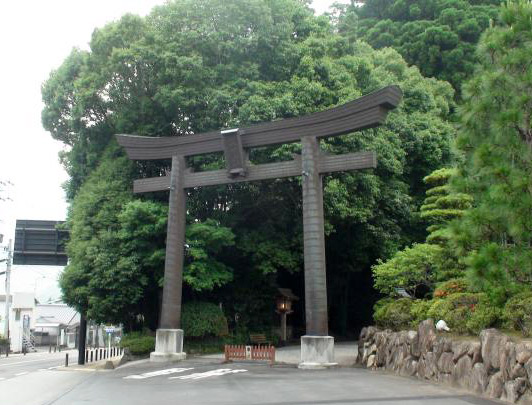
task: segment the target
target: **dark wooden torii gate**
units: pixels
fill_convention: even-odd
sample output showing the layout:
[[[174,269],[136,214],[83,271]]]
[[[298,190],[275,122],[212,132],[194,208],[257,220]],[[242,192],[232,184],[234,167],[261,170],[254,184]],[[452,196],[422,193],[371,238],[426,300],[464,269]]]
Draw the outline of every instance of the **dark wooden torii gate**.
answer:
[[[139,160],[173,159],[170,176],[140,179],[134,181],[134,193],[140,193],[164,190],[170,190],[165,266],[160,327],[157,331],[156,350],[151,356],[153,360],[181,359],[185,356],[182,352],[183,333],[180,329],[182,278],[184,255],[186,208],[186,189],[205,186],[296,176],[302,175],[304,251],[306,335],[302,338],[302,366],[321,366],[333,363],[334,340],[328,334],[322,177],[324,173],[377,167],[375,152],[365,152],[337,155],[320,154],[319,139],[348,133],[378,126],[383,123],[389,111],[397,106],[403,96],[398,86],[390,86],[343,105],[299,118],[286,119],[252,126],[241,129],[231,129],[200,134],[158,138],[129,135],[117,135],[118,142],[125,148],[130,159]],[[247,158],[246,149],[301,141],[302,147],[301,157],[291,161],[256,165],[251,165]],[[185,157],[224,151],[227,169],[193,173],[186,166]]]

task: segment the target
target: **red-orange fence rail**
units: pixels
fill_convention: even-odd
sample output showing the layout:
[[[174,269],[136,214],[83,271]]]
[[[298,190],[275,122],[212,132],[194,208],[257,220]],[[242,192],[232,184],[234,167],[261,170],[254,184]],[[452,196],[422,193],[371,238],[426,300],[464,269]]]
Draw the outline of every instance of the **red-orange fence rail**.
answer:
[[[266,346],[266,345],[249,346],[243,345],[225,345],[225,360],[229,362],[229,361],[234,360],[264,360],[269,361],[273,365],[275,362],[275,347],[270,345]]]

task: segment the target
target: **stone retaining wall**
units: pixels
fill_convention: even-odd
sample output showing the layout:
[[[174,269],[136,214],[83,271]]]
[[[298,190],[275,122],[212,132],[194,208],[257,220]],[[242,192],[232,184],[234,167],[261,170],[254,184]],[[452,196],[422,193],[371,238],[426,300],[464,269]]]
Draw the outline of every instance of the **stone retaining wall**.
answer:
[[[468,390],[483,396],[519,404],[532,404],[532,342],[515,343],[507,336],[494,329],[482,330],[479,339],[465,340],[453,339],[435,331],[433,320],[426,320],[419,325],[418,330],[395,332],[388,330],[379,330],[374,327],[362,328],[358,348],[358,362],[368,368],[385,370],[403,375],[445,384]]]

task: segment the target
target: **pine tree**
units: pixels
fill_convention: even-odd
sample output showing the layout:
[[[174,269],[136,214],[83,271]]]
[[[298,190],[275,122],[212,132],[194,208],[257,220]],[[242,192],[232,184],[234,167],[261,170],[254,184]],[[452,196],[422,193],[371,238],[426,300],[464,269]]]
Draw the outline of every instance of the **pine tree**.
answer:
[[[529,289],[532,281],[532,151],[532,3],[528,0],[507,1],[502,7],[500,25],[488,29],[481,39],[477,52],[480,63],[475,75],[464,88],[464,104],[461,108],[461,127],[457,145],[464,155],[464,159],[454,180],[455,190],[474,196],[473,206],[453,228],[453,240],[458,248],[458,253],[464,257],[473,284],[488,294],[494,303],[501,304],[510,296],[521,289]]]
[[[472,198],[469,194],[454,192],[449,185],[449,181],[456,171],[450,168],[443,168],[434,171],[422,180],[431,187],[426,192],[427,197],[420,209],[420,217],[431,223],[427,229],[429,233],[426,240],[428,243],[445,245],[450,237],[448,223],[453,220],[462,217],[466,209],[471,208]]]

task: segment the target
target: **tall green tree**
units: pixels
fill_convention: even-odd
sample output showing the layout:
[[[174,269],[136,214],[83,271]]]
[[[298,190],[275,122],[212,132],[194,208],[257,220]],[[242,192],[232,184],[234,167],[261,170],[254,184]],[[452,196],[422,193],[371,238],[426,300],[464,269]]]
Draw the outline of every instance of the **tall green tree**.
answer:
[[[106,160],[104,151],[114,133],[133,133],[146,136],[176,136],[302,115],[333,107],[393,83],[402,87],[405,100],[382,127],[322,142],[322,148],[331,153],[376,150],[379,161],[377,170],[354,173],[338,173],[325,178],[325,202],[330,301],[335,317],[332,322],[345,330],[349,316],[356,313],[360,295],[367,297],[367,308],[371,307],[371,283],[358,282],[371,277],[370,267],[378,257],[388,257],[401,246],[425,238],[424,224],[415,213],[424,197],[423,177],[450,161],[454,128],[446,121],[453,106],[453,90],[447,82],[423,78],[416,68],[411,68],[396,51],[388,48],[376,51],[362,42],[351,42],[336,33],[326,17],[315,17],[304,3],[294,0],[179,0],[158,7],[146,18],[127,16],[94,32],[89,51],[74,51],[43,86],[43,123],[53,136],[72,146],[63,161],[72,177],[67,189],[74,200],[71,226],[82,223],[91,211],[77,200],[87,185],[105,177],[95,175]],[[186,236],[199,241],[190,245],[186,260],[192,273],[206,277],[187,284],[183,299],[205,299],[224,303],[228,312],[248,311],[248,320],[259,319],[272,303],[271,293],[280,283],[288,283],[302,296],[302,266],[301,189],[298,178],[189,190],[188,200],[188,222],[201,224]],[[114,214],[129,221],[115,224],[124,239],[136,234],[135,226],[142,228],[144,205],[126,210],[132,202],[131,194]],[[290,159],[300,148],[299,144],[251,150],[253,164]],[[156,246],[139,250],[142,274],[160,274],[161,268],[143,261],[149,252],[164,249],[164,231],[158,228],[151,239]],[[169,162],[133,163],[134,177],[155,176],[166,172]],[[188,165],[197,170],[223,167],[223,160],[217,155],[189,158]],[[152,193],[141,201],[166,205],[166,193]],[[102,249],[119,258],[122,253],[119,244],[101,244]],[[155,223],[163,222],[164,210],[154,209]],[[95,275],[97,262],[90,262],[88,269]],[[129,191],[131,176],[124,180],[124,190]],[[99,235],[91,223],[86,232]],[[222,249],[213,248],[223,240],[227,242]],[[103,204],[92,209],[106,210]],[[213,233],[221,239],[210,240]],[[106,196],[113,201],[113,192]]]
[[[532,252],[530,245],[532,238],[532,197],[530,185],[532,181],[532,71],[529,64],[532,59],[532,4],[525,0],[507,1],[501,8],[501,25],[489,29],[482,37],[477,53],[480,64],[473,77],[464,88],[464,103],[461,109],[461,125],[458,145],[464,156],[464,162],[459,167],[459,173],[455,180],[456,189],[474,196],[474,206],[454,228],[454,238],[460,253],[466,257],[465,261],[475,285],[488,294],[494,302],[500,304],[517,291],[530,288],[532,281]]]

